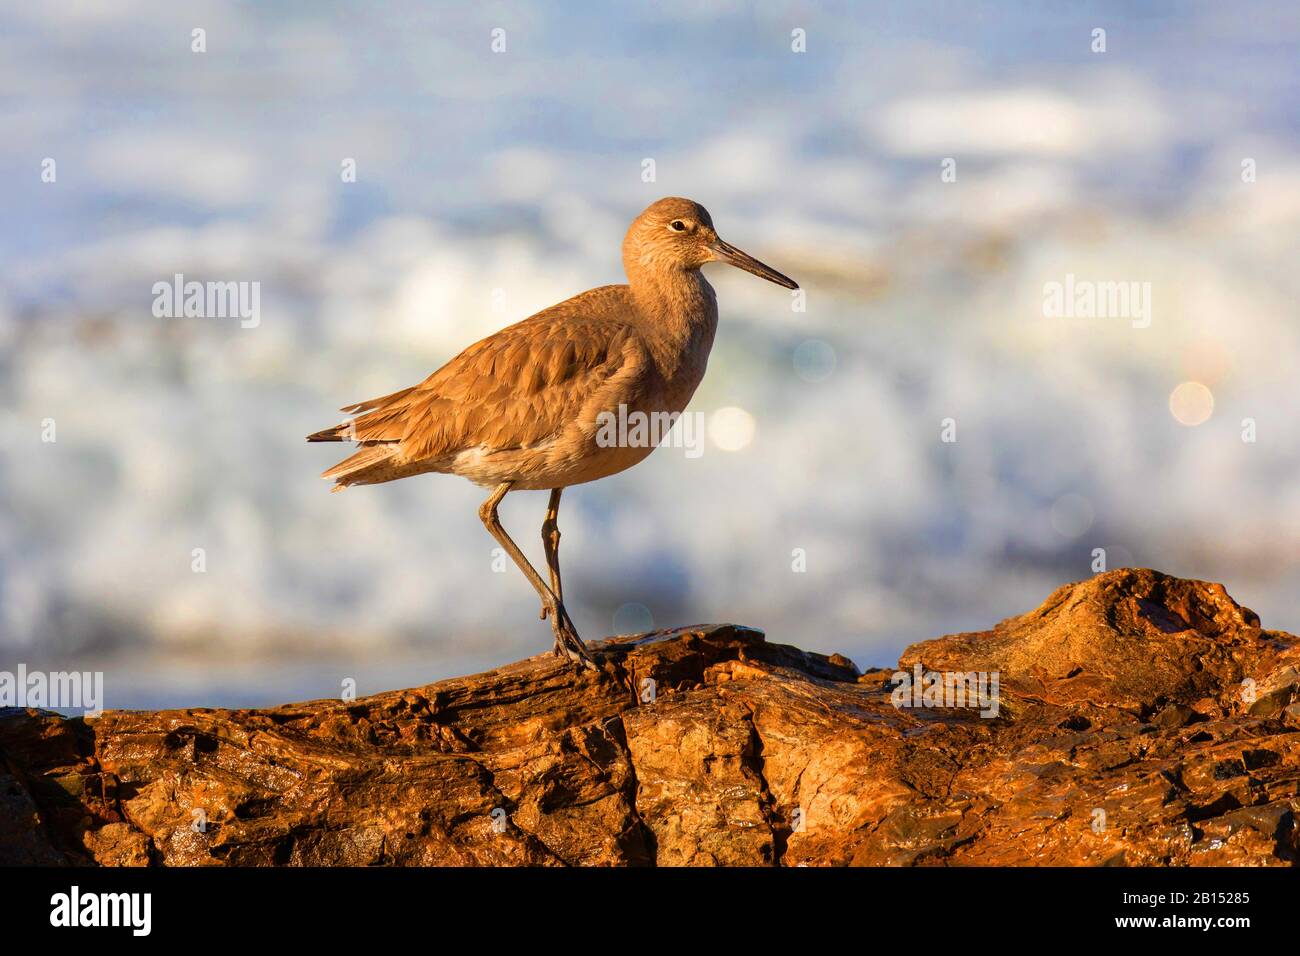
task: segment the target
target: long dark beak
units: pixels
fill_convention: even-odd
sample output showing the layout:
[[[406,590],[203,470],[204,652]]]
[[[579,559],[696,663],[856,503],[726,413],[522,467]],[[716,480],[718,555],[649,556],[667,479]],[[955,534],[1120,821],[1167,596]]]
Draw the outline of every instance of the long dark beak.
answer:
[[[799,285],[791,279],[721,239],[717,239],[710,247],[718,259],[760,277],[789,289],[797,289]]]

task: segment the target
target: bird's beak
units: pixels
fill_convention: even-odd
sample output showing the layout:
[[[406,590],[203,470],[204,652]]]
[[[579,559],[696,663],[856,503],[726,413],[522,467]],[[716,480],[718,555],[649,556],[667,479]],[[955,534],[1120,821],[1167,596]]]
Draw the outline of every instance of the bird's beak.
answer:
[[[746,253],[719,238],[709,247],[717,260],[726,262],[743,270],[789,289],[798,289],[797,283]]]

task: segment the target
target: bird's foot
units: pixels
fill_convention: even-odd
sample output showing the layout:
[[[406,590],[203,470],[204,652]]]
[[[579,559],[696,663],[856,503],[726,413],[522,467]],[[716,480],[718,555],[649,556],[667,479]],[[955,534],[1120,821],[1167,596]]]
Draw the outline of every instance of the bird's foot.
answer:
[[[578,634],[562,605],[552,608],[545,608],[552,620],[555,642],[554,651],[557,656],[565,657],[584,668],[594,670],[599,669],[597,662]]]
[[[557,656],[564,657],[580,667],[589,670],[598,670],[599,666],[581,640],[576,638],[571,642],[566,642],[557,636],[554,652]]]

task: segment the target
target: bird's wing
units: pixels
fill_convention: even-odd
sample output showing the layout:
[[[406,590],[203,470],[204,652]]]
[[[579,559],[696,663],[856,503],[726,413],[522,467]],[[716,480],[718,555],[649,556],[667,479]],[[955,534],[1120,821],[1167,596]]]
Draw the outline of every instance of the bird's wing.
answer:
[[[633,403],[641,392],[653,366],[648,348],[633,325],[613,318],[584,317],[576,299],[568,301],[491,335],[469,347],[417,386],[343,409],[359,416],[319,435],[365,443],[398,445],[392,451],[403,463],[429,460],[473,448],[500,450],[540,446],[574,423],[588,424],[594,432],[596,413],[622,402]]]

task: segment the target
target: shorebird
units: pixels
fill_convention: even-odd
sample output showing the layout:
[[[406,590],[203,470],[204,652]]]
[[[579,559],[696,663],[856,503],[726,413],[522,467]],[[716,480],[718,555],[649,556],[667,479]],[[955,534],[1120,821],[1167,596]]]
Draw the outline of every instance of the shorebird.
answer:
[[[431,472],[456,474],[493,490],[478,510],[482,523],[525,575],[541,600],[541,619],[551,618],[556,653],[584,666],[596,666],[564,607],[558,555],[558,511],[563,488],[619,473],[646,458],[654,443],[601,440],[601,414],[680,415],[703,377],[719,319],[715,293],[700,271],[707,262],[723,261],[792,290],[799,286],[792,280],[719,238],[707,209],[692,200],[672,197],[655,201],[634,220],[623,241],[622,257],[629,284],[597,287],[544,310],[470,346],[418,385],[342,408],[351,420],[308,436],[307,441],[353,441],[361,449],[321,475],[336,482],[333,491]],[[542,534],[550,584],[543,580],[499,522],[497,508],[506,494],[515,490],[550,490]]]

